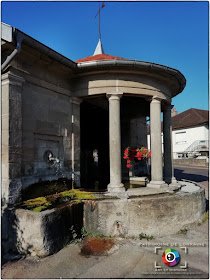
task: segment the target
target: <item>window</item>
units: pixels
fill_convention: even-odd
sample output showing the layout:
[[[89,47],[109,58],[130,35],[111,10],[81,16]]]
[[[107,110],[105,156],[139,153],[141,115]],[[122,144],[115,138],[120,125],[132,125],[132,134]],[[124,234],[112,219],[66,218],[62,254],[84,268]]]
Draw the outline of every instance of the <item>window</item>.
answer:
[[[175,133],[175,140],[176,144],[180,144],[188,142],[186,140],[186,131],[182,132],[179,132]]]

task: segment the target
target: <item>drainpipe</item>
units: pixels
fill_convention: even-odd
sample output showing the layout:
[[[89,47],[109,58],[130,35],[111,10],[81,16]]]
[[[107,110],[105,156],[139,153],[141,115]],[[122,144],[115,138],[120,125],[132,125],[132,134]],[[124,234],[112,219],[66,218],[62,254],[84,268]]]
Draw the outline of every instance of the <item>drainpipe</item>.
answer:
[[[73,104],[73,98],[72,100],[72,189],[74,189],[74,183],[75,179],[74,172],[74,129],[73,131],[74,125],[74,119]]]
[[[21,34],[17,34],[16,37],[16,43],[17,41],[16,49],[14,49],[14,51],[7,57],[5,61],[1,66],[1,70],[4,71],[5,69],[13,59],[16,55],[16,54],[20,52],[21,48],[21,44],[23,39],[23,35]]]

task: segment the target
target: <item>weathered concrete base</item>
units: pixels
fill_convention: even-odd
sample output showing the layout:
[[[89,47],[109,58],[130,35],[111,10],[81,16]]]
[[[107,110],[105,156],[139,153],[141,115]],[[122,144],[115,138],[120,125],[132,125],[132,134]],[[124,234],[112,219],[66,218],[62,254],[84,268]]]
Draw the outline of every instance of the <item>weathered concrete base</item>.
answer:
[[[203,189],[197,187],[191,193],[187,192],[186,188],[173,194],[168,193],[148,195],[127,199],[110,200],[110,199],[95,202],[94,208],[92,204],[85,204],[84,209],[84,225],[88,232],[95,234],[102,234],[107,236],[120,235],[127,237],[136,237],[142,232],[149,235],[157,236],[166,235],[177,232],[184,226],[198,221],[205,212],[205,194]]]
[[[128,195],[128,197],[144,196],[155,195],[160,194],[173,193],[174,189],[175,188],[169,188],[168,186],[166,187],[159,188],[153,187],[148,187],[150,188],[145,187],[135,188],[128,189],[126,192]]]
[[[16,214],[17,243],[18,249],[20,253],[35,255],[42,257],[52,254],[64,247],[69,241],[73,239],[73,234],[76,232],[80,232],[83,224],[83,203],[73,203],[60,208],[48,210],[41,212],[35,212],[27,210],[21,209],[17,209],[15,214]]]
[[[35,255],[42,257],[52,254],[59,250],[75,237],[74,235],[77,231],[77,238],[83,225],[89,233],[98,234],[102,234],[106,236],[114,236],[137,237],[142,232],[149,235],[157,236],[166,235],[177,232],[184,226],[196,222],[202,217],[206,210],[204,189],[190,182],[182,182],[182,188],[177,191],[175,187],[159,188],[150,188],[144,187],[129,189],[119,198],[120,194],[118,192],[115,199],[112,193],[111,199],[104,194],[99,194],[104,200],[87,201],[84,203],[76,203],[68,204],[56,209],[47,210],[40,213],[22,209],[18,209],[14,212],[16,223],[16,244],[20,253]],[[9,237],[3,232],[5,240]]]

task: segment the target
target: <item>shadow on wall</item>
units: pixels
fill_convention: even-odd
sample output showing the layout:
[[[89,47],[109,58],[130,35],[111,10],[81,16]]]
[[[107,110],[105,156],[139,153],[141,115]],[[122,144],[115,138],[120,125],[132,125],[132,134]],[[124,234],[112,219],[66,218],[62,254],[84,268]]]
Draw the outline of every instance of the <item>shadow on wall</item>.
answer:
[[[179,180],[183,179],[192,181],[200,183],[199,182],[207,181],[209,180],[208,176],[201,175],[188,173],[185,173],[183,169],[174,169],[174,175],[177,180]]]
[[[16,222],[15,207],[13,206],[5,206],[7,207],[2,207],[2,217],[1,230],[2,234],[1,247],[2,258],[1,261],[3,266],[6,262],[19,259],[23,256],[18,252],[17,247],[17,243],[18,243],[16,227],[15,228]]]

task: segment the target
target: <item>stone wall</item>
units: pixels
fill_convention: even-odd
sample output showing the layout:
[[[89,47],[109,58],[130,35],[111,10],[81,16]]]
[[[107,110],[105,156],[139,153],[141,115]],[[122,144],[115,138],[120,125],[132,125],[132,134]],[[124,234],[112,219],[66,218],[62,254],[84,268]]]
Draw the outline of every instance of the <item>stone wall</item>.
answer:
[[[2,142],[3,186],[2,190],[3,198],[6,202],[14,203],[19,195],[21,189],[41,180],[52,180],[64,177],[71,178],[72,168],[72,133],[74,133],[74,165],[75,179],[78,186],[80,183],[80,100],[72,97],[72,88],[71,84],[72,70],[68,67],[46,56],[23,44],[21,53],[16,56],[12,63],[9,71],[3,75],[2,93],[2,119],[3,123],[2,132]],[[54,157],[60,159],[60,167],[50,165],[44,158],[44,154],[47,150],[52,151]]]
[[[67,95],[35,85],[33,85],[29,82],[26,82],[23,89],[22,98],[22,111],[23,121],[22,125],[23,137],[22,147],[23,145],[22,160],[22,177],[23,187],[27,187],[29,184],[43,180],[50,180],[57,179],[57,177],[71,177],[71,146],[72,120],[73,106],[71,96]],[[61,172],[58,170],[56,165],[50,165],[49,162],[44,160],[44,155],[47,150],[52,151],[54,157],[59,159],[61,166]]]
[[[21,200],[21,190],[33,183],[46,180],[52,180],[64,177],[72,178],[72,139],[74,139],[74,162],[75,182],[80,186],[80,100],[73,98],[71,85],[72,69],[58,62],[26,45],[22,44],[21,52],[17,54],[11,63],[10,67],[6,69],[2,76],[2,183],[2,218],[4,221],[2,228],[2,245],[4,253],[14,249],[15,240],[12,235],[14,204]],[[47,150],[52,151],[54,157],[60,159],[60,167],[51,165],[44,159],[44,155]],[[74,124],[71,123],[74,115]]]

